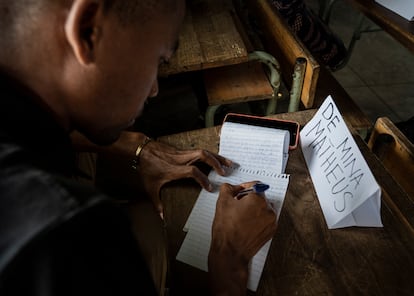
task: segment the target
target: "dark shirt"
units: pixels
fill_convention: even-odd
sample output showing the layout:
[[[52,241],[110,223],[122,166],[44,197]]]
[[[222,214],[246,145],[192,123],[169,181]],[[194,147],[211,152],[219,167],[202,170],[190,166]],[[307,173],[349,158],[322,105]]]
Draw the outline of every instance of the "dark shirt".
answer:
[[[73,181],[71,177],[76,173],[74,163],[74,154],[68,134],[58,125],[48,108],[42,104],[38,97],[20,84],[4,75],[0,75],[0,295],[151,295],[156,294],[152,280],[133,237],[127,216],[106,197],[93,189]]]

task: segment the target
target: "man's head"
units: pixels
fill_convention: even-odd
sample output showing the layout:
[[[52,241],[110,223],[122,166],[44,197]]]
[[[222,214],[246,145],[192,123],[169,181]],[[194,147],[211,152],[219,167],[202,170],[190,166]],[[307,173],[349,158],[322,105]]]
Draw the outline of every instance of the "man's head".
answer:
[[[184,0],[25,0],[7,0],[0,3],[0,24],[4,29],[0,36],[0,67],[15,76],[35,91],[56,115],[61,124],[68,128],[78,129],[95,142],[106,143],[116,140],[120,132],[133,123],[134,119],[141,113],[147,97],[155,95],[158,91],[157,78],[158,65],[171,57],[176,46],[179,28],[184,14]]]

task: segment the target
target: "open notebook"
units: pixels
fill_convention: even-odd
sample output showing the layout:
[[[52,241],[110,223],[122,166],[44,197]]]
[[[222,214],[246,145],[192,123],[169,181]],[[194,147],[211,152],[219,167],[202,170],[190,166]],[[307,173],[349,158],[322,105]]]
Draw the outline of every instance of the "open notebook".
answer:
[[[225,182],[232,184],[239,184],[245,182],[257,180],[270,185],[270,189],[266,193],[266,197],[270,200],[279,216],[289,181],[289,175],[284,174],[288,158],[289,140],[289,132],[272,128],[229,122],[224,122],[221,132],[219,154],[231,159],[235,164],[230,170],[229,174],[224,177],[213,171],[209,174],[209,178],[215,188],[214,192],[209,192],[203,189],[200,194],[186,223],[184,229],[188,233],[177,255],[178,260],[208,272],[208,253],[210,248],[212,223],[214,218],[217,199],[220,185]],[[248,289],[256,291],[270,246],[271,240],[263,246],[250,262],[249,270]]]

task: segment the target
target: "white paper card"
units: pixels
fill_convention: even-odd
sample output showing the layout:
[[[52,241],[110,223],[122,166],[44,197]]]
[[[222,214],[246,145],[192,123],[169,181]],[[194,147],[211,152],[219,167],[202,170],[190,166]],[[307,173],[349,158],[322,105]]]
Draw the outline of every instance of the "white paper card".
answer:
[[[414,0],[377,0],[375,1],[390,10],[403,17],[409,21],[413,21],[414,19]]]
[[[314,117],[302,130],[300,134],[301,146],[318,198],[329,229],[353,226],[382,227],[380,212],[381,200],[381,190],[353,138],[335,104],[330,95],[324,102]]]

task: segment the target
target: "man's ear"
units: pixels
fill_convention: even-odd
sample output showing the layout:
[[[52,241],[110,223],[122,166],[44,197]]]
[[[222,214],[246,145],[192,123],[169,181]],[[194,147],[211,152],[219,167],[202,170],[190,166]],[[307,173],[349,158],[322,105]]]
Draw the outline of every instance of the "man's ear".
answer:
[[[80,64],[87,65],[94,62],[96,45],[100,37],[100,29],[102,24],[98,23],[102,20],[101,16],[102,8],[102,1],[90,0],[74,0],[70,8],[65,25],[65,32],[66,38],[73,51],[73,52]]]

